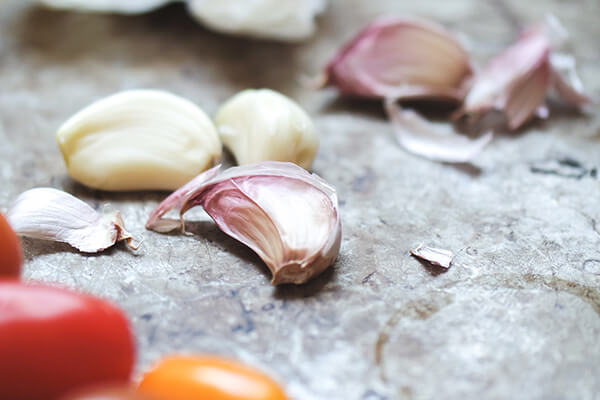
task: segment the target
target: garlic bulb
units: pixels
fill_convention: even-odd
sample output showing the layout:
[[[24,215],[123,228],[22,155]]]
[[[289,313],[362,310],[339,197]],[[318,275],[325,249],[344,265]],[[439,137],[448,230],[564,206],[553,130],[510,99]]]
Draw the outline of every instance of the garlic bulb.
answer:
[[[152,189],[175,189],[191,179],[199,173],[215,165],[221,155],[221,144],[213,123],[201,109],[189,101],[166,92],[154,90],[133,90],[119,93],[96,102],[77,113],[61,126],[56,137],[70,176],[84,185],[98,189],[120,191]]]
[[[273,274],[272,284],[290,283],[301,284],[322,272],[335,261],[341,244],[341,223],[335,189],[320,178],[291,163],[277,162],[264,162],[256,164],[231,168],[220,174],[218,166],[200,175],[165,199],[151,214],[146,224],[146,228],[162,232],[184,227],[182,217],[185,212],[196,205],[201,205],[223,232],[246,245],[259,255]],[[180,221],[162,219],[163,215],[172,209],[177,209],[180,215]]]
[[[372,22],[338,52],[326,69],[322,84],[336,86],[342,94],[354,96],[397,99],[406,98],[439,98],[460,101],[464,95],[464,82],[472,74],[468,55],[459,42],[441,26],[433,22],[400,18],[379,18]]]
[[[132,244],[132,236],[125,229],[123,221],[118,211],[100,214],[84,202],[65,192],[51,188],[34,188],[19,195],[9,210],[6,215],[11,226],[18,235],[27,237],[68,243],[82,252],[96,253],[124,240],[130,247],[135,248]]]
[[[127,14],[134,14],[147,12],[160,7],[173,1],[173,0],[92,0],[40,0],[41,3],[49,7],[60,9],[75,9],[84,11],[103,12],[113,12]]]
[[[319,143],[315,128],[309,116],[293,101],[280,93],[267,89],[254,90],[250,89],[242,91],[226,102],[218,111],[215,118],[215,123],[223,143],[232,153],[240,165],[271,160],[293,162],[309,170],[315,157]]]

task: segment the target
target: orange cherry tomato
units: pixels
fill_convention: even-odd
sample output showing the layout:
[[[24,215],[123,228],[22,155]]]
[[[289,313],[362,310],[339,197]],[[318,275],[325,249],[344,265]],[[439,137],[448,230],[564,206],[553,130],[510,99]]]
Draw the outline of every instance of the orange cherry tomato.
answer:
[[[61,400],[150,400],[148,398],[136,393],[133,388],[126,386],[121,386],[110,385],[106,386],[96,386],[73,392],[66,396],[61,398]]]
[[[22,254],[20,242],[17,236],[12,229],[3,215],[0,213],[0,279],[5,278],[18,278],[20,275],[22,260]]]
[[[265,375],[240,363],[234,361],[212,356],[190,357],[167,357],[145,375],[139,385],[138,392],[159,400],[283,400],[287,400],[284,392],[275,382]]]

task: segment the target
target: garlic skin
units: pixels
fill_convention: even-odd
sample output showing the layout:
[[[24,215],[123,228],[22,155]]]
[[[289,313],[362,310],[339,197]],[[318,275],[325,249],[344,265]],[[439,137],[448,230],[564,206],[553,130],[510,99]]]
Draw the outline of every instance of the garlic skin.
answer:
[[[215,116],[215,122],[222,141],[235,157],[238,164],[242,165],[271,160],[292,162],[306,169],[310,169],[317,152],[319,141],[315,128],[309,116],[293,101],[280,93],[267,89],[249,89],[238,93],[222,105]]]
[[[458,41],[440,25],[429,21],[401,18],[382,18],[377,19],[370,24],[340,50],[326,68],[323,80],[324,85],[334,85],[344,95],[374,98],[408,99],[413,98],[436,98],[457,101],[461,101],[465,93],[464,86],[466,79],[470,77],[472,70],[467,53]]]
[[[255,37],[288,41],[299,41],[309,37],[315,32],[315,17],[323,12],[327,5],[327,0],[229,0],[225,1],[203,0],[188,0],[187,4],[191,14],[209,28],[222,32]]]
[[[524,31],[516,42],[491,60],[482,71],[476,74],[462,107],[456,116],[469,115],[477,117],[492,109],[500,110],[505,114],[509,130],[517,130],[536,115],[548,116],[548,112],[544,104],[548,91],[553,88],[566,103],[579,107],[589,102],[589,98],[583,94],[581,85],[574,71],[574,60],[568,57],[563,59],[572,64],[569,68],[570,80],[574,85],[562,78],[558,63],[552,53],[552,45],[549,33],[543,26],[535,26]]]
[[[66,164],[69,175],[78,182],[92,188],[114,191],[147,190],[153,189],[172,190],[182,185],[201,172],[215,165],[221,156],[221,143],[213,123],[201,109],[189,101],[169,93],[156,90],[132,90],[118,93],[98,101],[80,111],[63,124],[58,131],[56,138]]]
[[[19,195],[6,214],[7,218],[13,229],[18,235],[33,238],[67,243],[79,250],[88,253],[94,253],[102,251],[120,241],[125,241],[129,247],[136,249],[131,243],[133,239],[130,233],[126,231],[120,213],[116,211],[104,214],[100,214],[84,202],[65,192],[51,188],[34,188]]]
[[[223,232],[246,245],[259,255],[273,274],[272,284],[292,283],[301,284],[324,271],[329,265],[333,264],[339,252],[341,241],[341,220],[339,216],[336,191],[319,177],[291,163],[271,161],[231,168],[219,174],[219,166],[205,172],[172,194],[159,204],[151,214],[146,224],[147,229],[163,232],[179,228],[184,229],[183,214],[195,205],[201,205]],[[163,215],[173,209],[179,210],[180,221],[162,219]]]
[[[128,14],[133,14],[144,13],[153,10],[173,1],[174,0],[88,0],[39,0],[44,6],[60,9],[74,9],[82,11],[102,12],[106,13],[110,12]]]
[[[387,100],[384,105],[395,132],[396,139],[403,148],[409,152],[436,161],[451,163],[463,163],[471,161],[490,143],[493,137],[492,131],[487,132],[476,138],[471,138],[453,131],[452,127],[447,126],[445,131],[424,119],[413,110],[404,109],[392,100]]]

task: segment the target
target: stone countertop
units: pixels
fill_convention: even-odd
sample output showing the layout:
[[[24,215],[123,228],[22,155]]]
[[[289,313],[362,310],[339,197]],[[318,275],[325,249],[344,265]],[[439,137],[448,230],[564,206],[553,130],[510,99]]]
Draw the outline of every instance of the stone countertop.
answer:
[[[555,107],[549,120],[532,122],[515,134],[500,134],[472,164],[455,166],[430,162],[407,153],[397,146],[379,104],[338,100],[334,90],[310,91],[299,83],[302,76],[316,73],[337,48],[371,19],[379,14],[414,15],[435,19],[457,32],[477,61],[497,53],[513,40],[520,25],[541,20],[548,11],[561,19],[571,35],[569,48],[577,57],[582,78],[590,94],[600,96],[599,2],[595,1],[456,1],[337,0],[319,20],[319,33],[303,44],[263,42],[215,34],[195,24],[179,4],[141,16],[90,15],[46,10],[21,0],[4,0],[0,8],[0,174],[4,188],[0,193],[0,210],[22,191],[40,185],[64,189],[100,208],[106,203],[121,211],[129,231],[145,241],[139,251],[133,253],[121,245],[95,256],[79,254],[66,245],[24,239],[26,278],[55,282],[108,298],[124,309],[132,321],[139,347],[138,373],[164,354],[178,352],[209,352],[232,356],[262,368],[281,382],[295,399],[598,399],[600,388],[600,167],[600,118],[597,113],[583,116]],[[313,116],[322,140],[314,171],[338,188],[344,233],[339,260],[327,273],[303,286],[271,287],[268,272],[256,255],[224,234],[200,211],[186,214],[192,236],[158,234],[144,230],[145,218],[166,193],[111,193],[88,190],[69,179],[53,136],[58,126],[76,111],[97,99],[121,90],[140,87],[161,88],[191,99],[211,114],[226,98],[246,87],[271,87],[296,99]],[[421,242],[455,251],[457,257],[448,272],[427,268],[407,253]]]

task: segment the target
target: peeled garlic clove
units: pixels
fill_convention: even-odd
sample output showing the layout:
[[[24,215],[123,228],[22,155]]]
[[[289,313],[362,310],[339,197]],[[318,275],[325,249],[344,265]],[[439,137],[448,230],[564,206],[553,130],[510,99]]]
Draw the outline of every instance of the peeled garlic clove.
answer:
[[[190,13],[207,26],[218,31],[229,33],[282,40],[295,41],[307,38],[315,32],[315,17],[324,11],[327,5],[327,0],[304,0],[300,1],[294,0],[229,0],[225,1],[203,0],[187,0]]]
[[[84,185],[98,189],[120,191],[154,189],[171,190],[183,185],[199,173],[214,165],[221,157],[221,144],[213,123],[201,109],[189,101],[166,92],[154,90],[133,90],[119,93],[100,100],[83,109],[62,125],[56,136],[70,176]]]
[[[125,229],[123,221],[118,211],[105,214],[100,214],[84,202],[65,192],[51,188],[37,188],[26,191],[19,196],[6,214],[11,226],[18,235],[27,237],[68,243],[82,252],[95,253],[103,250],[123,240],[132,248],[132,236]]]
[[[201,205],[223,232],[245,244],[261,257],[273,274],[272,284],[290,283],[301,284],[322,272],[335,261],[341,244],[341,222],[338,211],[337,195],[334,189],[319,177],[291,163],[277,162],[264,162],[256,164],[231,168],[216,176],[217,169],[209,170],[165,199],[152,213],[146,224],[147,229],[165,231],[170,228],[183,227],[183,221],[175,225],[172,220],[163,225],[163,215],[172,209],[178,209],[181,218],[186,211],[197,205]]]
[[[465,79],[471,75],[471,68],[467,53],[457,40],[441,26],[432,22],[398,18],[379,18],[370,24],[343,48],[328,65],[325,72],[325,82],[338,88],[342,94],[378,98],[437,98],[461,101],[464,94],[463,86]]]
[[[293,101],[280,93],[267,89],[251,89],[240,92],[227,101],[218,111],[215,118],[215,122],[222,141],[235,157],[239,165],[271,160],[293,162],[307,169],[311,167],[316,154],[319,142],[315,128],[309,116]]]
[[[403,109],[392,100],[386,100],[385,105],[386,111],[393,125],[398,143],[409,152],[432,160],[451,163],[463,163],[472,160],[493,138],[492,131],[488,132],[477,138],[473,139],[456,133],[449,129],[444,131],[425,120],[412,110]]]
[[[147,12],[160,7],[175,0],[172,0],[92,0],[38,0],[46,6],[59,9],[75,9],[84,11],[103,12],[114,12],[128,14],[135,14]]]

